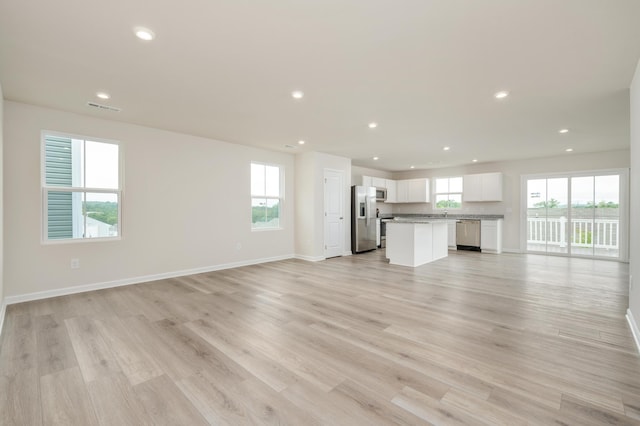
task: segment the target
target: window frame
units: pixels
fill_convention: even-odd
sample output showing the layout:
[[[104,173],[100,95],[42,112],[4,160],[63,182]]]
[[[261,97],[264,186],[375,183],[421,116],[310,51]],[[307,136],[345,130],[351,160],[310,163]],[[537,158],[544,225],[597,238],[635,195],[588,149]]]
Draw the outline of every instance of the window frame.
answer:
[[[72,244],[92,242],[105,242],[118,241],[122,240],[122,214],[124,178],[124,161],[123,146],[122,142],[116,140],[100,138],[59,131],[41,130],[40,155],[40,159],[41,177],[40,181],[42,209],[41,210],[41,244],[45,245],[68,244]],[[92,142],[111,144],[118,146],[118,189],[107,188],[79,187],[65,187],[46,184],[46,136],[72,139],[81,140],[86,144],[87,141]],[[117,230],[117,236],[97,237],[92,237],[49,239],[48,234],[48,215],[49,217],[48,194],[52,192],[64,192],[84,194],[93,193],[116,194],[118,205],[117,211],[118,215]]]
[[[438,177],[433,178],[433,203],[432,205],[434,210],[444,211],[444,210],[448,211],[453,210],[457,211],[462,210],[463,197],[464,185],[464,179],[462,175],[458,176]],[[437,207],[438,199],[437,201],[438,195],[460,195],[460,207]],[[460,192],[453,192],[450,190],[451,184],[451,179],[460,179],[462,182],[462,187]],[[437,180],[443,180],[447,179],[447,192],[437,192]]]
[[[285,176],[284,171],[284,166],[280,164],[257,161],[251,161],[249,169],[250,185],[250,209],[251,207],[250,227],[252,232],[272,231],[283,230],[283,209],[285,197],[284,196],[284,180]],[[277,167],[278,169],[279,182],[278,189],[279,194],[278,197],[263,195],[254,195],[252,191],[252,165],[256,165],[268,167]],[[254,227],[252,219],[253,209],[253,200],[255,199],[278,200],[278,226],[266,227]],[[266,173],[265,176],[265,195],[266,193],[266,188],[267,184],[266,179]]]

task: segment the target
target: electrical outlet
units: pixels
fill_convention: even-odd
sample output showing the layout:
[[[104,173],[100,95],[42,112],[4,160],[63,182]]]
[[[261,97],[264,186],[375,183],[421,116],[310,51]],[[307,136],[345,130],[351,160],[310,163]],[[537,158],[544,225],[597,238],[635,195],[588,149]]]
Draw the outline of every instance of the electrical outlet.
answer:
[[[80,267],[80,263],[79,259],[75,258],[72,258],[70,263],[71,269],[79,269]]]

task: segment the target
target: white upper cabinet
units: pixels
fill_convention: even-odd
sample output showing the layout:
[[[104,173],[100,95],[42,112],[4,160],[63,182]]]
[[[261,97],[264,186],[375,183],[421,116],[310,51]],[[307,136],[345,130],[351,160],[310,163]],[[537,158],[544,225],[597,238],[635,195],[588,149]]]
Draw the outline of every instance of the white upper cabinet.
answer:
[[[363,186],[371,186],[379,188],[386,188],[387,194],[386,203],[426,203],[430,202],[429,179],[423,178],[424,179],[395,180],[366,176],[363,175],[360,184]]]
[[[361,180],[359,184],[369,187],[386,188],[386,184],[387,180],[383,178],[367,176],[363,175]]]
[[[382,178],[374,177],[372,177],[372,186],[379,188],[386,188],[386,179]]]
[[[429,202],[429,179],[411,179],[409,180],[400,180],[396,181],[396,203],[425,203]]]
[[[502,173],[485,173],[483,174],[465,175],[463,178],[463,201],[468,202],[499,201],[503,201],[503,177]]]
[[[502,173],[488,173],[483,175],[482,184],[482,197],[484,201],[503,201],[503,177]]]
[[[388,179],[386,181],[387,195],[386,202],[389,203],[393,203],[397,202],[397,185],[396,181]]]
[[[407,180],[400,180],[396,181],[396,183],[397,188],[396,189],[396,202],[399,203],[406,203],[408,202],[409,190],[409,181]]]
[[[409,182],[409,189],[408,202],[416,202],[425,203],[429,202],[429,193],[430,195],[429,186],[429,179],[410,179]]]
[[[482,196],[482,175],[478,174],[473,175],[467,175],[463,176],[463,201],[468,202],[472,202],[483,201]]]

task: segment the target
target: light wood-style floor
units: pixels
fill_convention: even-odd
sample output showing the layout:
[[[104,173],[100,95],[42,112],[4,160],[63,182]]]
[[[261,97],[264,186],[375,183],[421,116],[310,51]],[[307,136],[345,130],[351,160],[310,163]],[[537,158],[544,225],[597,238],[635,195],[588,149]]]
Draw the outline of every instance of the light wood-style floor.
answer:
[[[380,424],[563,425],[640,424],[640,360],[624,317],[627,306],[628,265],[614,262],[528,255],[465,253],[450,252],[450,257],[415,269],[388,265],[381,251],[314,263],[290,260],[13,305],[8,308],[0,353],[0,423],[23,425],[84,425],[209,424],[376,425]]]

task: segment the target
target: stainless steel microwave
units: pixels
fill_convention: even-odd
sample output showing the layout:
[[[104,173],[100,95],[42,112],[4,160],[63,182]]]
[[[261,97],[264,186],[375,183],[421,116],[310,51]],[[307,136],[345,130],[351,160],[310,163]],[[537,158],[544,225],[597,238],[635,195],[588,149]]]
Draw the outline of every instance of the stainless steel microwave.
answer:
[[[376,201],[386,201],[387,197],[387,189],[385,188],[376,187]]]

